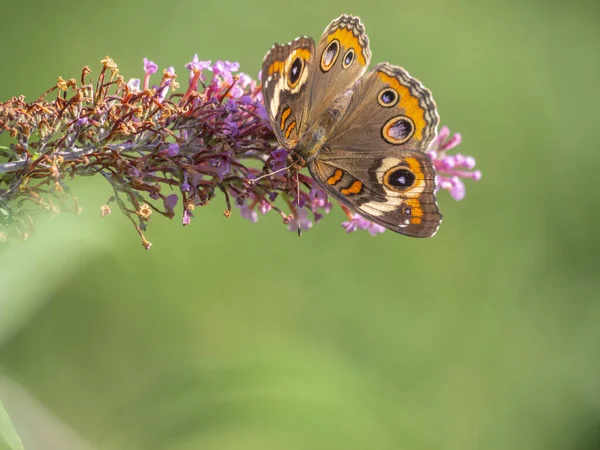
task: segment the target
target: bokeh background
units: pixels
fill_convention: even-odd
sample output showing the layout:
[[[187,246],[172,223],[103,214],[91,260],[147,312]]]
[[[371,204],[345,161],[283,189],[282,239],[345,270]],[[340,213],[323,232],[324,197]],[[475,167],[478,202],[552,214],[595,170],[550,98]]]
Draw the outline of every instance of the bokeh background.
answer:
[[[221,197],[197,213],[191,226],[183,229],[179,220],[152,219],[147,236],[155,245],[146,252],[128,221],[117,213],[101,220],[98,210],[111,194],[101,178],[80,180],[72,185],[84,212],[78,217],[67,214],[41,221],[28,242],[10,242],[0,247],[0,395],[27,449],[159,450],[236,449],[588,450],[600,448],[600,238],[597,231],[600,217],[598,106],[600,99],[600,7],[596,1],[523,0],[325,1],[77,1],[60,2],[2,2],[0,101],[22,93],[33,100],[58,79],[77,77],[85,64],[98,73],[103,56],[114,57],[125,77],[142,77],[142,57],[151,58],[162,68],[172,65],[185,80],[185,65],[196,52],[203,59],[240,61],[242,70],[255,76],[268,47],[306,33],[317,38],[330,20],[345,12],[359,15],[367,26],[374,62],[387,61],[404,66],[433,91],[443,123],[463,134],[462,152],[476,157],[483,180],[467,183],[467,198],[458,204],[443,191],[439,198],[445,221],[434,240],[413,240],[389,232],[374,238],[365,232],[344,235],[339,207],[299,239],[273,214],[253,225],[236,214],[225,220]]]

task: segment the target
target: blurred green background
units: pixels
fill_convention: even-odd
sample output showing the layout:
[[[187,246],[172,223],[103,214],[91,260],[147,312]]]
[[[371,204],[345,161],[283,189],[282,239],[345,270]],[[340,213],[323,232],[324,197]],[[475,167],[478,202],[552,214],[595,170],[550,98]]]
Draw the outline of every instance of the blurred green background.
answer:
[[[467,199],[456,204],[445,191],[439,197],[445,221],[434,240],[413,240],[389,232],[374,238],[364,232],[344,235],[340,207],[299,239],[273,214],[252,225],[237,214],[224,219],[222,197],[197,212],[190,228],[156,216],[146,234],[155,246],[145,252],[129,222],[117,212],[101,220],[98,210],[111,194],[103,179],[83,179],[73,185],[84,212],[78,217],[66,214],[41,222],[28,242],[12,242],[0,247],[0,393],[28,450],[93,448],[102,450],[275,449],[547,450],[600,448],[600,238],[597,232],[600,217],[598,105],[600,98],[600,5],[591,1],[510,0],[503,2],[474,0],[402,2],[349,0],[291,2],[259,1],[70,1],[2,3],[0,101],[22,93],[31,101],[62,77],[77,77],[86,64],[97,74],[105,54],[115,59],[126,78],[142,76],[142,57],[176,68],[183,82],[188,76],[183,66],[197,52],[201,59],[240,61],[242,70],[255,76],[268,47],[306,33],[318,38],[328,22],[344,12],[359,15],[367,27],[374,61],[401,64],[433,91],[443,123],[464,135],[460,152],[475,156],[484,179],[467,183]]]

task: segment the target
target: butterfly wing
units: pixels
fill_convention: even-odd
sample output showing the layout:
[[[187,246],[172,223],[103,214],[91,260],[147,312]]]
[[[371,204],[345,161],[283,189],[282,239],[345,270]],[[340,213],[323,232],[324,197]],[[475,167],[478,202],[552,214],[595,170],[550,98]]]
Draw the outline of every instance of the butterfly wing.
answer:
[[[380,62],[374,69],[355,84],[352,97],[343,117],[328,140],[328,147],[361,150],[370,150],[376,148],[385,148],[389,149],[408,148],[426,151],[436,136],[439,122],[436,106],[430,91],[417,80],[409,75],[403,68]]]
[[[310,122],[316,120],[331,104],[335,98],[350,88],[365,72],[370,62],[371,54],[369,47],[369,42],[364,26],[358,17],[347,15],[343,15],[331,22],[324,32],[317,46],[314,63],[311,69],[309,80],[309,88],[310,108],[308,112]]]
[[[314,40],[307,37],[301,37],[286,45],[274,45],[264,58],[262,67],[263,95],[266,108],[274,131],[280,143],[289,150],[293,149],[312,121],[317,119],[335,98],[351,87],[365,72],[370,60],[369,42],[363,25],[358,17],[342,15],[329,24],[322,36],[315,52]]]
[[[301,37],[285,45],[275,44],[265,56],[262,66],[262,90],[265,106],[274,132],[279,142],[289,150],[293,149],[306,126],[308,103],[308,81],[315,54],[314,41],[308,37]]]
[[[309,165],[311,174],[323,188],[343,204],[374,222],[399,233],[416,237],[429,237],[434,235],[442,219],[435,197],[435,171],[432,163],[425,151],[435,137],[439,120],[431,93],[401,68],[382,63],[356,83],[347,110],[324,147]]]
[[[431,237],[436,233],[442,218],[438,208],[435,196],[435,172],[428,155],[417,150],[380,150],[337,152],[327,151],[327,157],[313,161],[308,166],[312,176],[323,189],[343,204],[370,220],[398,233],[415,237]]]

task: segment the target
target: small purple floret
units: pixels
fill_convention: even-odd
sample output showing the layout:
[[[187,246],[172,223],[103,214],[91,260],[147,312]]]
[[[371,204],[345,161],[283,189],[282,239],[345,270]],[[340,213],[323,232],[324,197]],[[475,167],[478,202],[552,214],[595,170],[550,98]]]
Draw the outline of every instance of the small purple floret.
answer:
[[[212,71],[211,62],[210,60],[206,61],[200,61],[197,54],[195,54],[192,60],[192,61],[185,65],[185,68],[191,71],[192,72],[201,72],[205,70],[209,70]]]
[[[178,198],[177,194],[170,194],[163,199],[163,203],[166,210],[170,213],[174,213],[174,209],[178,202]]]
[[[144,71],[146,75],[151,75],[157,72],[158,68],[158,65],[152,61],[145,58],[143,59],[144,65]]]
[[[248,204],[244,203],[240,208],[240,212],[242,217],[255,223],[258,222],[258,216],[256,210],[250,207]]]
[[[127,84],[128,87],[132,93],[138,93],[140,92],[141,80],[136,78],[131,78]]]
[[[179,146],[177,143],[173,143],[168,146],[166,154],[167,156],[172,157],[177,156],[179,153]]]
[[[303,231],[310,229],[313,225],[312,221],[308,217],[308,211],[305,209],[299,209],[293,219],[289,221],[288,226],[288,231],[297,231],[299,227],[299,229]]]
[[[192,217],[192,213],[187,209],[185,209],[184,212],[183,216],[182,221],[183,226],[187,226],[190,225]]]
[[[270,163],[272,171],[278,171],[283,169],[286,165],[288,153],[285,149],[281,148],[271,152],[271,156],[275,159]]]
[[[462,140],[461,136],[458,132],[452,135],[448,127],[444,126],[440,131],[436,140],[428,152],[436,170],[437,176],[437,183],[438,189],[443,189],[448,190],[453,198],[458,201],[464,199],[466,194],[466,190],[463,179],[471,179],[477,182],[481,177],[481,171],[473,171],[476,164],[475,158],[458,153],[451,155],[446,153],[458,145]]]
[[[342,223],[342,225],[345,229],[347,233],[351,233],[359,229],[366,230],[373,236],[382,233],[386,230],[385,227],[379,225],[364,218],[358,214],[354,214],[351,220]]]

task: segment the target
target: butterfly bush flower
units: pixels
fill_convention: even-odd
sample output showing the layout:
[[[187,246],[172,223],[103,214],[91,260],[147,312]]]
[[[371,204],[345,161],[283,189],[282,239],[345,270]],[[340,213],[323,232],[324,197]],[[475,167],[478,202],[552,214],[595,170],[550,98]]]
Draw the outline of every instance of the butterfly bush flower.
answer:
[[[154,62],[149,60],[145,57],[143,61],[144,63],[144,70],[145,74],[144,81],[144,89],[148,89],[150,77],[155,73],[157,72],[158,68],[158,67]]]
[[[357,214],[347,210],[346,211],[349,216],[349,221],[342,222],[342,225],[346,231],[346,233],[350,233],[356,231],[360,229],[368,231],[372,236],[382,233],[387,229],[380,225],[370,221]]]
[[[438,189],[445,189],[449,191],[452,197],[456,200],[461,200],[465,197],[466,191],[462,179],[471,179],[476,181],[481,178],[481,172],[478,170],[473,170],[475,167],[475,159],[471,156],[466,156],[459,153],[453,154],[448,154],[448,152],[458,146],[461,142],[462,138],[459,133],[451,134],[449,128],[445,126],[441,129],[437,138],[434,142],[428,153],[434,164],[437,174],[437,183]]]
[[[172,218],[177,217],[185,227],[202,218],[201,208],[217,198],[222,199],[226,218],[236,210],[241,217],[256,223],[264,214],[277,214],[290,230],[307,230],[329,213],[332,205],[326,193],[305,173],[285,172],[288,152],[277,144],[263,104],[260,82],[241,72],[238,63],[227,61],[203,61],[196,55],[187,65],[186,84],[181,92],[176,71],[171,66],[159,72],[157,63],[145,58],[141,77],[124,79],[113,59],[105,58],[98,76],[92,80],[90,68],[84,67],[79,80],[61,78],[37,100],[27,102],[22,95],[0,104],[0,132],[8,135],[9,145],[0,147],[0,241],[15,233],[25,238],[32,232],[35,216],[42,212],[81,211],[76,199],[71,192],[69,182],[73,177],[100,175],[111,188],[111,195],[100,209],[101,216],[108,216],[115,207],[128,217],[147,248],[151,246],[144,233],[151,218],[157,214]],[[461,141],[444,128],[430,153],[439,176],[438,187],[449,191],[456,200],[464,197],[463,178],[479,179],[473,158],[448,152]],[[347,210],[349,221],[342,223],[348,233],[362,228],[375,236],[384,229]]]

